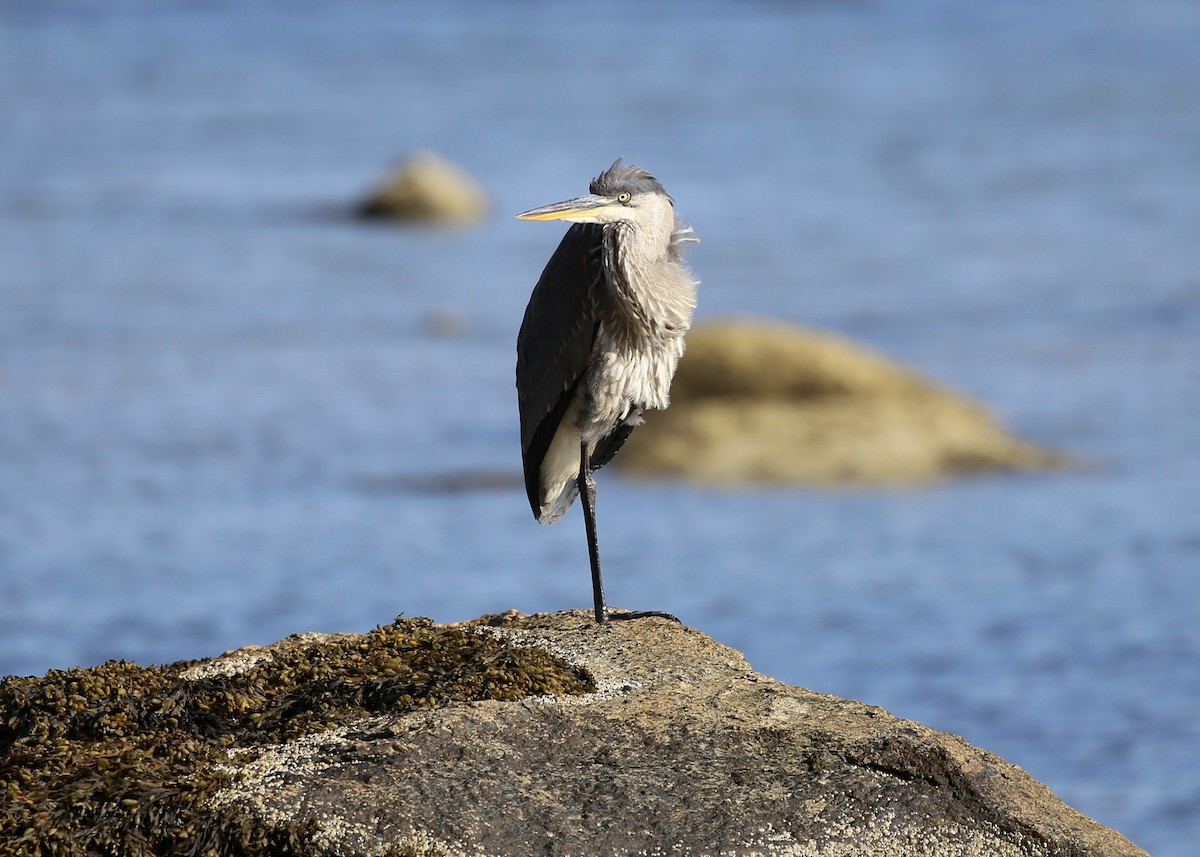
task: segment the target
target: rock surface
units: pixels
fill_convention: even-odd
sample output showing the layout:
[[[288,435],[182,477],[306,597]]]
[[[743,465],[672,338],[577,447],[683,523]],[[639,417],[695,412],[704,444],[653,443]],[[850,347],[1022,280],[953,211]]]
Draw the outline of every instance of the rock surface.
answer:
[[[703,324],[691,332],[672,389],[671,408],[650,413],[615,462],[632,474],[675,477],[710,483],[913,484],[991,470],[1033,470],[1063,467],[1065,457],[1020,441],[1006,432],[983,406],[944,389],[863,348],[837,336],[777,323],[743,321]]]
[[[361,217],[455,224],[467,224],[480,221],[486,216],[489,205],[487,195],[468,173],[456,165],[433,153],[423,152],[414,155],[398,166],[356,209]]]
[[[585,611],[531,616],[513,613],[469,622],[475,632],[542,649],[586,669],[597,691],[580,696],[548,696],[509,702],[488,701],[362,720],[232,759],[237,781],[212,799],[216,813],[233,804],[269,826],[315,817],[314,846],[331,855],[727,854],[770,855],[1144,855],[1120,835],[1070,809],[1022,770],[957,738],[890,715],[881,709],[789,686],[753,672],[740,654],[668,619],[648,618],[596,626]],[[203,672],[238,670],[271,654],[271,647],[206,663]]]

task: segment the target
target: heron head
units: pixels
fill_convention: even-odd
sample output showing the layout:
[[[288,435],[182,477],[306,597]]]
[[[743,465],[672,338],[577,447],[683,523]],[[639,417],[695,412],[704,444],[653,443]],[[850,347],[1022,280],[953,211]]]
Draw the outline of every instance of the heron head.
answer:
[[[673,202],[660,183],[648,171],[636,166],[625,166],[619,157],[611,167],[592,180],[587,195],[532,209],[516,215],[518,219],[536,221],[562,220],[574,223],[595,223],[638,222],[652,212],[657,215],[664,206],[671,207]]]

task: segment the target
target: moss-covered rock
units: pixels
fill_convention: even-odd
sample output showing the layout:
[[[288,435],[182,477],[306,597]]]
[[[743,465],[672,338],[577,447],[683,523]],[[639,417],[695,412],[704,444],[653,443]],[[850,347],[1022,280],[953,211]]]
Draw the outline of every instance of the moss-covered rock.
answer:
[[[527,617],[514,612],[449,627],[408,619],[363,635],[303,635],[205,661],[148,668],[117,662],[0,682],[0,855],[312,855],[316,857],[447,857],[451,855],[714,854],[903,857],[952,854],[985,857],[1146,857],[1126,839],[1069,808],[1023,771],[966,742],[866,705],[786,685],[752,671],[740,654],[664,617],[595,624],[589,610]]]
[[[568,613],[484,618],[477,629],[516,646],[541,649],[587,670],[595,689],[581,696],[548,696],[383,715],[263,749],[257,756],[234,759],[240,777],[214,798],[214,807],[239,806],[269,830],[303,819],[315,819],[311,842],[329,857],[362,857],[392,853],[444,857],[527,857],[531,855],[750,855],[788,857],[1147,857],[1124,838],[1074,811],[1020,769],[962,740],[860,703],[790,686],[753,671],[739,653],[666,618],[627,619],[600,626],[582,609]]]
[[[515,700],[530,695],[584,693],[593,687],[588,676],[544,651],[518,647],[465,628],[432,626],[427,620],[400,620],[365,635],[295,637],[236,660],[145,667],[123,662],[51,672],[40,678],[7,677],[0,685],[0,853],[7,855],[81,855],[90,854],[299,855],[312,853],[311,819],[299,818],[266,826],[231,805],[214,814],[209,798],[236,778],[229,765],[232,752],[243,763],[267,746],[383,712],[403,712],[474,700]]]

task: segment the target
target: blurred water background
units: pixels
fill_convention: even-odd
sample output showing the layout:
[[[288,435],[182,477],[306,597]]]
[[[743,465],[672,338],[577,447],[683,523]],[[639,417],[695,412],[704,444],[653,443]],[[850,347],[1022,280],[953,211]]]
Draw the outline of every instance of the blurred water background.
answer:
[[[302,631],[366,630],[401,613],[451,621],[514,607],[527,612],[588,606],[586,551],[577,511],[556,528],[536,527],[520,489],[513,369],[515,335],[530,288],[561,234],[560,225],[516,223],[510,213],[576,194],[619,154],[656,172],[702,240],[690,259],[702,282],[700,317],[763,315],[839,330],[990,403],[1022,437],[1086,457],[1093,468],[1055,475],[983,478],[917,490],[719,490],[600,477],[600,523],[611,601],[621,607],[662,609],[746,653],[756,668],[789,682],[874,703],[997,752],[1051,786],[1065,800],[1159,855],[1192,853],[1200,829],[1200,7],[1190,0],[1084,0],[969,4],[945,0],[640,3],[9,2],[0,2],[0,673],[30,673],[121,658],[147,663],[196,658]],[[457,230],[363,226],[342,215],[399,156],[424,147],[441,151],[481,178],[496,205],[484,226]]]

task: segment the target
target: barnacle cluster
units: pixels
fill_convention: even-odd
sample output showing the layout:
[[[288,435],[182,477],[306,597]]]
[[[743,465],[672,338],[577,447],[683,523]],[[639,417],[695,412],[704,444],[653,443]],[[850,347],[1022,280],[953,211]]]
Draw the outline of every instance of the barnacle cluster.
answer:
[[[51,671],[43,677],[9,677],[0,682],[0,855],[144,854],[149,855],[311,855],[312,818],[269,828],[232,806],[215,813],[205,800],[230,781],[229,752],[284,741],[365,716],[483,699],[514,700],[533,695],[584,693],[595,689],[587,674],[542,650],[519,648],[466,627],[435,626],[428,620],[407,618],[368,633],[285,645],[243,671],[188,680],[182,676],[194,662],[148,667],[113,661],[96,667]]]

